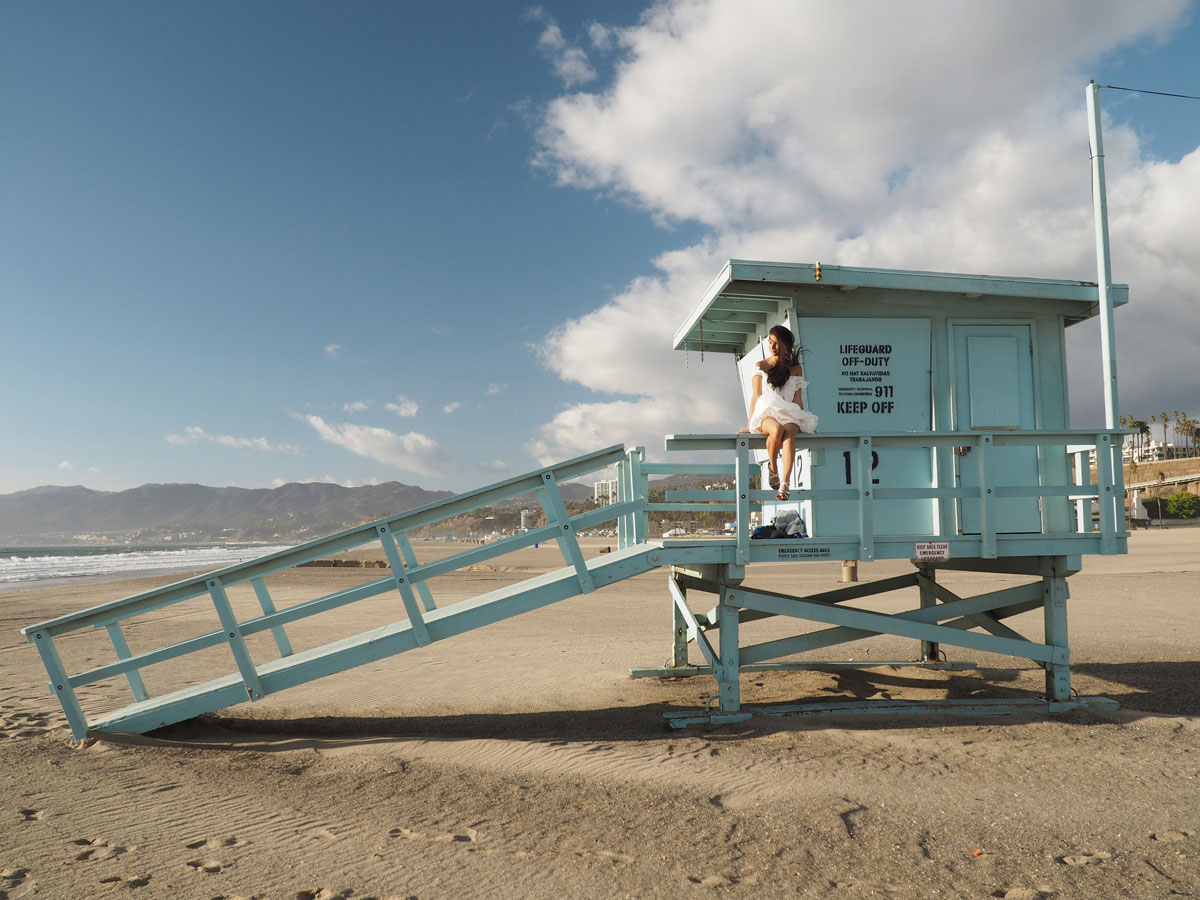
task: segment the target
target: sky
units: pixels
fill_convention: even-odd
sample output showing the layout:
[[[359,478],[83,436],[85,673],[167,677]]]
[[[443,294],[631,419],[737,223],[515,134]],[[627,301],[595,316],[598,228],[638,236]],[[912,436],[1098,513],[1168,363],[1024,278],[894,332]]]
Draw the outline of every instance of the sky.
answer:
[[[1087,82],[1200,96],[1200,9],[1182,0],[1137,2],[713,0],[417,3],[211,0],[195,3],[0,0],[0,494],[56,483],[116,491],[154,481],[263,488],[301,480],[357,485],[393,481],[458,492],[610,445],[644,446],[660,460],[665,433],[736,431],[745,418],[730,359],[673,352],[670,338],[728,258],[1096,280],[1085,96]],[[1130,284],[1130,304],[1116,312],[1121,411],[1143,418],[1166,411],[1200,412],[1200,101],[1102,89],[1114,282]],[[1102,426],[1098,325],[1094,320],[1067,332],[1073,426]]]

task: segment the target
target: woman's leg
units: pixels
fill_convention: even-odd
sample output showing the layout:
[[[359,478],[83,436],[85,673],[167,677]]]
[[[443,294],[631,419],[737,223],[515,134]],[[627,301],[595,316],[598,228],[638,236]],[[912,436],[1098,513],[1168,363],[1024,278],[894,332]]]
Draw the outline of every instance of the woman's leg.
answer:
[[[779,455],[784,433],[783,426],[775,419],[771,417],[765,417],[760,425],[758,430],[766,436],[766,447],[768,454],[768,469],[776,483],[770,486],[777,487]]]
[[[789,491],[794,461],[794,436],[799,432],[799,425],[790,423],[782,427],[781,449],[782,453],[782,467],[780,487],[777,499],[784,500],[788,499],[790,495]]]

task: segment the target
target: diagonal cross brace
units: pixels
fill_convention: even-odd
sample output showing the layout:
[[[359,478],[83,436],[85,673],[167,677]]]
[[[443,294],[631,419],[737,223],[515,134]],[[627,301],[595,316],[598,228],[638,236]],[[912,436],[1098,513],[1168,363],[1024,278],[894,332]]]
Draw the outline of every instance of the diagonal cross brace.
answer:
[[[831,643],[839,643],[859,637],[877,634],[887,634],[939,642],[1039,661],[1067,664],[1070,652],[1064,647],[1053,647],[1027,640],[978,634],[938,623],[944,620],[969,616],[996,609],[1026,597],[1032,590],[1041,593],[1041,585],[1027,585],[892,615],[839,606],[743,588],[730,592],[728,602],[736,606],[825,623],[846,628],[845,632]],[[799,651],[787,648],[802,638],[770,642],[743,649],[740,660],[744,664]]]
[[[697,619],[695,615],[688,606],[683,592],[673,578],[668,578],[668,587],[672,596],[673,602],[688,626],[688,639],[694,638],[695,642],[702,652],[715,674],[723,673],[723,666]]]
[[[825,592],[809,595],[804,598],[809,601],[834,604],[917,585],[917,573],[910,573],[872,582],[861,583]],[[727,585],[690,575],[681,574],[674,576],[683,589],[695,589],[720,595]],[[719,604],[707,613],[698,614],[697,618],[705,628],[716,627],[719,617]],[[747,609],[738,617],[742,623],[771,617],[776,613]],[[790,596],[767,591],[761,593],[787,600],[795,599]],[[951,594],[952,600],[958,598]]]

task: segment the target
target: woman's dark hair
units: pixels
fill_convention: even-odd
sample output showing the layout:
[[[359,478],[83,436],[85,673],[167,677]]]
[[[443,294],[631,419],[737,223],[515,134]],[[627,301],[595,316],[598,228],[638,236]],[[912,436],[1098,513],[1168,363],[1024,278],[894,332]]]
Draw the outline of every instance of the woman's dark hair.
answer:
[[[766,379],[769,384],[777,389],[783,387],[791,373],[791,368],[795,361],[795,338],[790,329],[780,324],[770,328],[769,335],[774,337],[781,345],[776,364],[766,371]]]

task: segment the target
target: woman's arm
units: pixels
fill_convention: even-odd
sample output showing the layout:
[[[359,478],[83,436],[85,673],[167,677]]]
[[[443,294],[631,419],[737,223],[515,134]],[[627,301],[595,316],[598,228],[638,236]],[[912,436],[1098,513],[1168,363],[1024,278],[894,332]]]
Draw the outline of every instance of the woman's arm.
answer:
[[[754,375],[752,379],[753,391],[750,406],[750,413],[746,427],[742,429],[740,433],[750,431],[749,418],[752,417],[755,406],[762,392],[763,375],[760,373]]]
[[[792,401],[803,409],[804,409],[802,398],[802,388],[798,388],[795,392]],[[794,376],[803,377],[803,367],[799,363],[791,367],[791,374]]]

